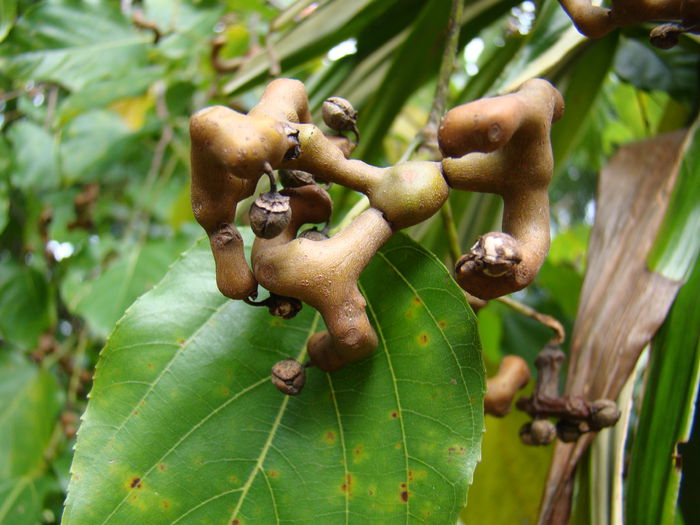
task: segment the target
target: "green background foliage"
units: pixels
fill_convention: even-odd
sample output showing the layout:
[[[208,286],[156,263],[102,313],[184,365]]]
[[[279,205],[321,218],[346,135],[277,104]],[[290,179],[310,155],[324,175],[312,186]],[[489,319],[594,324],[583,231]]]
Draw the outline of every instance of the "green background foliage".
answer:
[[[394,239],[361,277],[371,316],[383,343],[372,358],[330,375],[312,370],[301,398],[283,399],[266,381],[271,363],[301,352],[306,335],[321,323],[307,306],[296,320],[278,323],[266,313],[222,298],[215,292],[210,258],[189,208],[189,114],[213,103],[245,111],[254,105],[277,64],[282,75],[304,79],[317,118],[321,103],[328,95],[344,96],[359,110],[362,140],[355,156],[379,165],[395,164],[407,150],[426,121],[444,44],[449,2],[420,0],[0,0],[0,523],[54,523],[62,518],[77,425],[84,418],[74,463],[66,523],[223,522],[238,506],[243,522],[448,523],[456,520],[474,473],[468,508],[460,518],[468,524],[498,515],[501,523],[534,523],[549,451],[519,446],[516,434],[523,416],[487,421],[482,448],[483,367],[494,372],[503,354],[519,354],[530,361],[552,334],[546,328],[494,300],[477,314],[483,355],[475,338],[474,318],[447,270],[452,262],[439,215]],[[589,231],[595,209],[596,174],[620,145],[690,125],[699,99],[697,36],[682,36],[678,47],[662,52],[647,45],[648,26],[621,30],[591,42],[577,33],[555,0],[523,3],[511,0],[465,1],[456,67],[449,86],[448,107],[515,87],[523,79],[543,75],[558,86],[568,102],[565,117],[552,128],[556,173],[551,188],[553,249],[534,285],[515,298],[558,319],[571,331],[584,272]],[[655,345],[666,349],[650,360],[650,397],[633,407],[628,439],[636,457],[665,480],[663,490],[645,492],[645,476],[632,469],[625,488],[673,517],[679,474],[668,474],[670,460],[656,464],[652,452],[687,438],[697,380],[697,329],[688,310],[699,281],[690,275],[697,263],[698,163],[697,131],[687,144],[686,160],[649,267],[672,279],[690,279]],[[491,196],[453,192],[449,198],[463,251],[477,235],[499,227],[500,202]],[[243,59],[240,69],[217,73],[211,61],[211,41],[218,34],[227,40],[220,56]],[[359,197],[339,186],[332,189],[335,226]],[[677,383],[664,354],[690,372],[682,396],[672,396],[666,388]],[[654,406],[667,406],[674,428],[652,418]],[[135,13],[158,28],[158,35],[134,23]],[[696,343],[683,340],[684,325]]]

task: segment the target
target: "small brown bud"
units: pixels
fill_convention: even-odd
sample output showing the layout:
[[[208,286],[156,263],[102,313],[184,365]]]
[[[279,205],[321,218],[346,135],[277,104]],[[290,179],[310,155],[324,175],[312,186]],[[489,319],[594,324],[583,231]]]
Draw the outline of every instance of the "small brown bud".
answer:
[[[359,133],[356,126],[357,118],[357,112],[346,99],[339,97],[330,97],[322,104],[322,117],[325,123],[332,129],[336,131],[352,131],[359,137]]]
[[[614,401],[607,399],[600,399],[593,402],[591,406],[591,410],[590,425],[592,430],[598,430],[615,425],[619,419],[621,415],[620,411]]]
[[[281,184],[286,188],[299,187],[316,183],[312,174],[299,170],[279,170],[278,173]]]
[[[298,395],[301,391],[305,383],[306,378],[305,373],[305,367],[293,358],[290,358],[277,362],[272,368],[272,382],[278,390],[287,395]]]
[[[267,239],[273,238],[280,234],[287,226],[291,218],[290,198],[275,191],[276,192],[266,192],[260,195],[251,206],[249,213],[251,227],[256,236]]]

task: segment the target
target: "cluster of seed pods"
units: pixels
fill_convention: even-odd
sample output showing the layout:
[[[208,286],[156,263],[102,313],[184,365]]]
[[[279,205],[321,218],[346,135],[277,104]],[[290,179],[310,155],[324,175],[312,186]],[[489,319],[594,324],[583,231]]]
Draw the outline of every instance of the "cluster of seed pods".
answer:
[[[258,104],[246,115],[220,105],[203,109],[191,117],[192,205],[195,217],[208,234],[216,266],[216,281],[221,292],[227,297],[267,306],[274,315],[291,318],[304,302],[321,312],[327,329],[313,335],[306,346],[311,364],[329,373],[370,354],[377,347],[377,336],[365,312],[366,304],[356,282],[375,253],[398,231],[430,218],[443,206],[451,189],[499,194],[505,203],[501,232],[486,233],[457,263],[454,276],[464,290],[486,300],[527,287],[538,271],[549,248],[549,211],[547,188],[552,175],[551,126],[563,113],[563,98],[547,80],[531,79],[511,93],[458,106],[445,114],[438,132],[442,161],[408,161],[384,168],[349,158],[355,143],[340,133],[349,130],[357,141],[356,113],[346,100],[334,97],[324,103],[324,122],[336,133],[328,135],[311,122],[306,91],[301,81],[277,78],[268,85]],[[333,208],[330,195],[317,181],[338,184],[368,196],[370,206],[341,231],[329,238],[314,228],[300,232],[303,225],[328,222]],[[252,269],[245,261],[242,238],[234,223],[238,202],[252,195],[262,176],[270,177],[270,191],[261,194],[250,209],[250,223],[257,237],[252,248]],[[281,390],[291,394],[299,392],[298,379],[304,368],[284,365],[272,374]],[[260,303],[255,302],[259,285],[270,292],[270,297]],[[286,189],[277,192],[276,170]]]

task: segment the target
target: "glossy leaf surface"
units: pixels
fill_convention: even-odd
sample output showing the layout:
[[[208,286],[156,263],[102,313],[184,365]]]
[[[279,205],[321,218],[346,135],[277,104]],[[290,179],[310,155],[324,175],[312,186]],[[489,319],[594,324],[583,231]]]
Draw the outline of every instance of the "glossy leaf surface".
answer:
[[[361,285],[367,298],[369,315],[378,332],[380,345],[374,355],[331,375],[310,368],[304,392],[296,398],[283,397],[269,382],[270,365],[291,355],[303,360],[306,339],[320,327],[319,317],[307,306],[294,320],[282,322],[262,310],[225,299],[215,288],[212,260],[207,243],[202,240],[175,265],[160,284],[133,305],[118,324],[101,355],[90,400],[79,435],[64,523],[272,523],[281,522],[368,523],[454,522],[465,501],[466,491],[480,454],[484,377],[474,318],[460,291],[440,262],[406,237],[398,236],[377,255],[362,276]]]

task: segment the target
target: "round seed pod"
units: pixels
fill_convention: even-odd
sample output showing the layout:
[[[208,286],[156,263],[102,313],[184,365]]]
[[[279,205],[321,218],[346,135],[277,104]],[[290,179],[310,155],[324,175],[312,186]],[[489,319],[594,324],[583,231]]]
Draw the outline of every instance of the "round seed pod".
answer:
[[[346,99],[339,97],[330,97],[322,104],[322,117],[324,122],[332,129],[336,131],[352,131],[359,135],[356,125],[357,121],[357,112],[353,107]]]
[[[620,411],[614,401],[607,399],[600,399],[593,402],[591,406],[591,412],[590,425],[592,430],[598,430],[607,427],[613,426],[619,419],[621,415]]]
[[[554,440],[557,434],[555,425],[547,419],[536,419],[531,423],[530,432],[534,445],[548,445]]]
[[[679,24],[673,23],[666,23],[655,27],[650,33],[650,44],[660,49],[669,49],[677,45],[679,40],[679,34],[683,32],[683,28]]]
[[[278,172],[279,179],[281,183],[285,188],[298,187],[314,184],[315,180],[313,175],[307,172],[299,170],[284,170],[280,169]]]
[[[251,206],[249,213],[251,228],[257,237],[268,239],[274,238],[282,232],[288,225],[291,217],[291,210],[289,202],[289,197],[281,194],[276,192],[265,192],[258,197]]]
[[[282,296],[271,293],[266,303],[270,314],[283,319],[290,319],[296,316],[302,308],[302,305],[301,301],[295,298]]]
[[[272,367],[271,375],[271,379],[274,386],[283,393],[289,395],[298,395],[301,391],[306,381],[305,367],[293,358],[288,358],[278,362]]]

